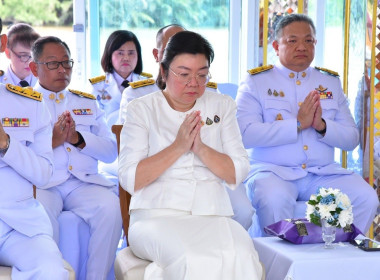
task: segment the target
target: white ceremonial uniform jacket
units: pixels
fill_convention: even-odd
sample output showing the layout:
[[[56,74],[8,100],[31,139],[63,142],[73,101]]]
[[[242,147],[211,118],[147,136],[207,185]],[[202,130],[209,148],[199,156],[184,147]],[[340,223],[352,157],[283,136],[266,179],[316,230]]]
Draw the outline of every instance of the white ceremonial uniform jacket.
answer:
[[[122,92],[120,92],[119,86],[114,77],[112,73],[105,73],[105,80],[89,85],[91,85],[91,90],[90,88],[91,93],[96,97],[100,107],[102,109],[105,111],[106,123],[110,127],[117,122],[119,115],[120,104],[122,97]],[[140,75],[133,72],[132,77],[132,81],[136,81],[146,79],[146,77]]]
[[[237,113],[238,122],[242,135],[244,145],[248,149],[251,165],[251,175],[264,171],[271,171],[286,180],[292,180],[304,177],[309,172],[319,175],[342,174],[349,174],[353,172],[343,168],[338,164],[334,162],[334,147],[346,150],[351,150],[357,146],[359,141],[359,133],[348,107],[348,103],[341,87],[340,79],[311,67],[302,72],[296,73],[277,63],[272,69],[253,75],[248,75],[240,84],[236,100],[238,108]],[[326,121],[327,131],[323,137],[312,128],[305,129],[297,134],[297,116],[299,107],[310,91],[320,88],[320,101],[322,108],[322,118]]]
[[[54,148],[54,161],[55,167],[53,175],[49,183],[43,188],[50,188],[61,184],[67,180],[72,175],[82,181],[109,187],[114,186],[114,183],[105,178],[104,176],[98,173],[98,160],[109,163],[115,160],[117,156],[117,147],[115,138],[106,124],[104,118],[104,111],[99,108],[96,100],[82,97],[67,90],[57,93],[49,91],[45,89],[37,83],[35,89],[43,94],[43,97],[48,107],[52,117],[51,127],[53,127],[62,113],[67,110],[70,112],[76,124],[76,130],[81,133],[87,145],[83,149],[77,148],[67,142],[60,146]]]
[[[138,98],[153,92],[161,90],[158,87],[155,82],[154,84],[140,87],[137,88],[129,87],[124,90],[122,95],[122,99],[120,103],[120,107],[118,123],[123,124],[125,120],[126,116],[127,104],[134,99]],[[215,92],[219,92],[217,88],[211,88],[207,87],[206,89],[209,91]]]
[[[53,154],[51,145],[52,131],[50,124],[50,115],[45,103],[22,96],[7,90],[5,85],[0,84],[0,118],[4,129],[10,138],[10,144],[8,149],[4,156],[0,158],[0,179],[1,183],[0,192],[0,236],[5,235],[7,225],[19,232],[30,237],[39,234],[47,234],[52,236],[52,230],[50,221],[43,207],[38,201],[33,198],[33,185],[45,185],[51,177],[53,170]]]
[[[9,83],[11,84],[20,86],[20,79],[15,75],[11,69],[11,66],[9,65],[2,76],[0,76],[0,83],[6,84]],[[34,86],[37,82],[38,78],[36,77],[31,73],[24,79],[24,80],[28,82],[31,87],[35,87]]]
[[[189,211],[195,215],[211,215],[232,216],[233,212],[228,194],[225,188],[226,185],[232,189],[236,188],[245,178],[249,170],[249,164],[247,154],[243,146],[236,118],[236,105],[232,98],[226,95],[207,91],[196,102],[193,108],[187,112],[177,112],[170,107],[161,91],[158,91],[134,100],[128,104],[127,116],[121,134],[121,144],[119,158],[119,180],[121,184],[132,196],[130,209],[149,209],[162,208]],[[201,139],[207,145],[220,152],[228,155],[232,160],[235,167],[236,185],[228,185],[208,169],[194,153],[190,152],[183,155],[154,182],[138,191],[134,191],[136,167],[141,160],[156,154],[172,144],[176,137],[179,128],[187,114],[195,110],[200,110],[202,119],[205,123],[201,129]]]

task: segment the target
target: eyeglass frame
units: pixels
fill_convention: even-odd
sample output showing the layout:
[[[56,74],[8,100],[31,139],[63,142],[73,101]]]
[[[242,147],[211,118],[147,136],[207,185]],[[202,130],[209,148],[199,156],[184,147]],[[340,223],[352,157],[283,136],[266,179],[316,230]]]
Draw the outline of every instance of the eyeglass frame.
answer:
[[[72,69],[74,64],[74,60],[72,59],[68,59],[70,60],[60,61],[61,62],[57,61],[41,62],[34,62],[37,64],[42,64],[46,65],[49,70],[54,70],[58,69],[60,65],[65,69]],[[57,63],[57,67],[55,68],[51,68],[48,66],[53,64],[51,63]],[[71,66],[70,67],[66,67],[62,64],[65,63],[69,63],[67,62],[71,62]]]
[[[17,56],[20,61],[25,63],[26,62],[30,61],[32,58],[32,56],[30,55],[20,55],[16,53],[16,52],[11,49],[10,50],[13,54]],[[28,57],[28,59],[24,61],[22,58],[23,57]]]
[[[207,76],[206,83],[203,85],[200,84],[197,78],[198,76],[199,78],[199,74],[193,75],[191,75],[191,76],[187,82],[185,83],[184,84],[184,85],[188,85],[192,80],[194,77],[198,84],[198,85],[203,86],[207,85],[207,84],[212,77],[210,72],[208,70]],[[173,70],[169,67],[168,67],[171,72],[178,78],[181,78],[178,76],[184,73],[178,73],[178,74]]]

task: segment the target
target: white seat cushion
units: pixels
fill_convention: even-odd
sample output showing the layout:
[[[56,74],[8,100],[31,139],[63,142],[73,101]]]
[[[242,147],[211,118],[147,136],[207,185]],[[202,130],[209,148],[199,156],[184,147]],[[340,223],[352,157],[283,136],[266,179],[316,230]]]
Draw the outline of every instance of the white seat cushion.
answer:
[[[129,247],[127,247],[121,250],[120,250],[116,257],[114,266],[116,279],[119,280],[140,280],[144,279],[145,268],[152,262],[145,260],[139,258],[134,255]]]
[[[0,280],[11,280],[11,271],[12,271],[11,267],[0,266]]]

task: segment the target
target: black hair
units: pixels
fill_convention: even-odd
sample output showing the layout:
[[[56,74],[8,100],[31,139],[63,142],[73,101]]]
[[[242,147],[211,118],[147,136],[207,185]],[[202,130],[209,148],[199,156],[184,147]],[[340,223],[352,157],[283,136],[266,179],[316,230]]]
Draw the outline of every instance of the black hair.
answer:
[[[170,38],[166,46],[163,57],[160,64],[164,72],[165,78],[166,79],[168,75],[169,66],[175,57],[182,54],[204,54],[210,65],[214,58],[214,52],[212,47],[210,43],[203,37],[199,34],[194,32],[188,31],[183,31],[178,33],[177,33]],[[166,84],[162,76],[160,70],[156,83],[160,89],[165,89]]]
[[[302,14],[298,14],[294,13],[294,14],[287,15],[283,17],[276,23],[275,30],[275,39],[278,40],[281,38],[283,29],[288,25],[294,22],[304,22],[308,23],[311,27],[314,33],[314,35],[316,35],[316,31],[315,26],[311,18],[306,15]]]
[[[45,45],[49,43],[53,43],[60,44],[64,46],[68,52],[69,56],[71,54],[68,45],[63,41],[57,37],[53,36],[44,36],[46,37],[41,37],[34,42],[31,49],[33,60],[37,63],[43,51]]]
[[[135,34],[130,31],[124,30],[117,30],[112,33],[108,38],[105,47],[101,61],[101,65],[104,71],[105,72],[112,73],[114,72],[114,68],[112,64],[112,53],[120,48],[124,44],[127,42],[132,41],[135,45],[137,51],[138,57],[137,63],[135,69],[132,71],[140,75],[143,69],[143,65],[141,51],[141,47],[139,42]]]

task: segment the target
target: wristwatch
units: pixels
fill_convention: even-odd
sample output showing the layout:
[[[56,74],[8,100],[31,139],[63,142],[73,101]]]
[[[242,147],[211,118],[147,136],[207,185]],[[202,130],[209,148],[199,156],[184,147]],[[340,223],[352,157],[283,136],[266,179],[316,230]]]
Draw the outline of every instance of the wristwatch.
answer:
[[[73,147],[77,147],[79,146],[83,143],[85,142],[83,137],[77,130],[78,138],[78,142],[71,145],[75,146]]]
[[[5,148],[0,148],[0,157],[3,157],[7,151],[9,147],[10,143],[10,138],[8,134],[7,135],[7,143]]]
[[[325,124],[325,128],[322,130],[317,130],[315,129],[316,132],[322,135],[326,133],[327,126],[325,121],[322,117],[322,120]]]

